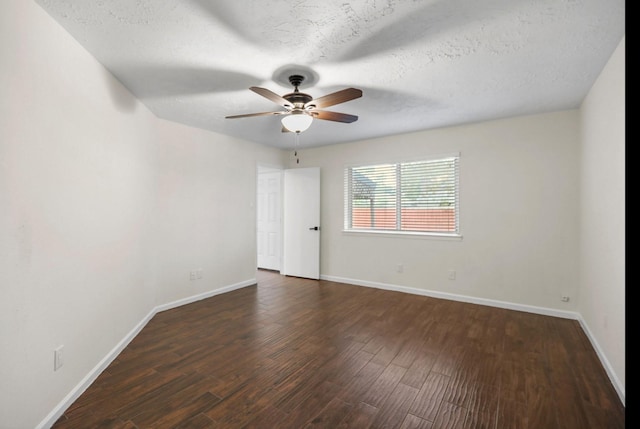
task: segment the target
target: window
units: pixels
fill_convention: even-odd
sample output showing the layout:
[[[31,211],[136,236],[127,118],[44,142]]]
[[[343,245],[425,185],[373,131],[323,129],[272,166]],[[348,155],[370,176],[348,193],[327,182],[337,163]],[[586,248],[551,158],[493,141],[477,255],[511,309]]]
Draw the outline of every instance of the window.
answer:
[[[350,167],[345,169],[345,229],[349,231],[387,231],[455,235],[459,234],[458,221],[459,155],[454,155],[437,159],[409,162]]]

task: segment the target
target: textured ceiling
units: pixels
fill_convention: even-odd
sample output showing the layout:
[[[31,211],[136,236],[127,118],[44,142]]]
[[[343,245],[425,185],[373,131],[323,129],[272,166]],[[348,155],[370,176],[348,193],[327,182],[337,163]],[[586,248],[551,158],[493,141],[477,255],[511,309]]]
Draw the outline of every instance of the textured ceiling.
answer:
[[[310,147],[520,115],[577,108],[625,33],[625,0],[313,0],[35,0],[154,113],[161,118],[276,147],[289,148],[295,144],[293,133],[282,133],[278,115],[225,120],[228,115],[285,110],[272,101],[249,90],[250,86],[263,87],[281,95],[292,91],[285,78],[292,71],[298,70],[309,78],[299,89],[316,98],[351,86],[363,90],[363,97],[326,109],[359,116],[353,124],[316,120],[300,137],[300,145]]]

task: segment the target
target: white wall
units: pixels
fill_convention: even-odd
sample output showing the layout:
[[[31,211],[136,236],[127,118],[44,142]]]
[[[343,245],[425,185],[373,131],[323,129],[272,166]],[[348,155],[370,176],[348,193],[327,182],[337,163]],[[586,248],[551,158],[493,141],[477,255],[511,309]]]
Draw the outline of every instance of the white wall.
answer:
[[[579,310],[591,334],[597,341],[610,364],[624,395],[625,377],[625,265],[626,261],[625,246],[625,95],[625,39],[623,39],[581,107],[582,159],[581,164],[582,168],[580,185],[581,193],[581,212],[580,233],[581,241]]]
[[[32,1],[6,0],[0,3],[0,351],[0,428],[23,429],[36,427],[154,308],[170,302],[254,279],[256,262],[255,229],[256,164],[284,165],[283,152],[158,120],[37,5]],[[53,349],[64,344],[64,367],[53,372]],[[189,281],[189,270],[203,268],[203,279]]]
[[[578,110],[515,118],[352,143],[301,151],[301,166],[320,166],[322,174],[322,197],[321,274],[326,278],[443,293],[563,311],[574,311],[578,292],[579,142]],[[460,220],[461,240],[389,236],[343,232],[343,171],[346,164],[412,159],[460,152]],[[448,280],[448,270],[456,270],[456,280]],[[402,274],[396,271],[397,264],[405,265]],[[567,303],[560,300],[566,294],[573,298]]]

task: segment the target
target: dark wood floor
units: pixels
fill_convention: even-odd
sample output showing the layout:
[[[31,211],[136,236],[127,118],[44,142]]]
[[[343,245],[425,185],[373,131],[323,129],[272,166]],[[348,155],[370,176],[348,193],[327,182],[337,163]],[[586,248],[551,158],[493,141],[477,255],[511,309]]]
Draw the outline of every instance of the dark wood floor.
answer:
[[[625,410],[586,336],[576,321],[331,282],[284,277],[269,271],[258,271],[258,286],[248,287],[157,314],[143,330],[53,426],[57,429],[74,428],[278,428],[393,428],[592,429],[613,429],[625,427]]]

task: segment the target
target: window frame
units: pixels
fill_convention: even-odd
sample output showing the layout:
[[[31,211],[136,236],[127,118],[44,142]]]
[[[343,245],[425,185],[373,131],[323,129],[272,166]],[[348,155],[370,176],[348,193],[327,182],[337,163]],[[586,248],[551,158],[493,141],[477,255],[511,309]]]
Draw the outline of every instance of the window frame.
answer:
[[[460,220],[460,170],[461,156],[460,152],[433,155],[410,159],[373,161],[355,164],[343,165],[343,227],[342,232],[346,234],[397,237],[444,239],[462,239]],[[352,183],[353,176],[352,169],[357,168],[394,165],[398,170],[404,164],[445,160],[454,157],[456,163],[454,180],[455,188],[454,201],[455,199],[454,209],[455,231],[450,232],[405,230],[401,229],[401,217],[396,214],[401,213],[402,197],[399,191],[395,197],[396,223],[396,229],[372,228],[352,228],[353,205],[352,192],[353,188]],[[400,190],[401,178],[396,174],[396,189]]]

